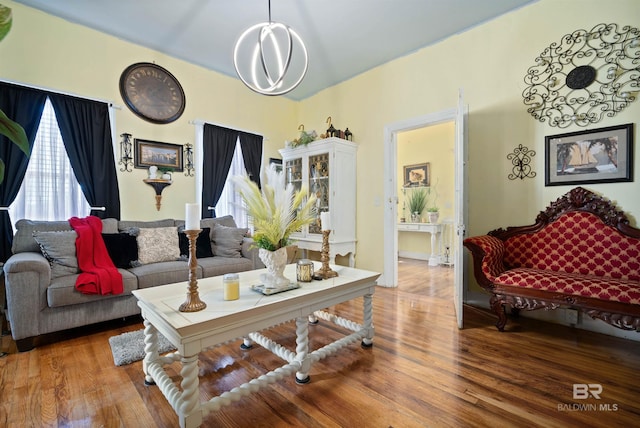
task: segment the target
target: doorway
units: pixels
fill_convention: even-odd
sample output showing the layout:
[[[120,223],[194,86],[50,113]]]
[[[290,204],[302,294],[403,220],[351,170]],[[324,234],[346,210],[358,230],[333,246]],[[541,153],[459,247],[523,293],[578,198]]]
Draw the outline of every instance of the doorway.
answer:
[[[384,286],[396,287],[398,283],[398,206],[399,202],[398,189],[398,157],[397,146],[399,133],[452,121],[455,123],[455,165],[454,230],[455,235],[453,252],[454,274],[454,302],[459,328],[463,326],[462,307],[466,286],[463,274],[464,268],[464,259],[462,245],[462,240],[465,232],[466,212],[465,182],[466,178],[464,168],[465,161],[466,133],[465,121],[467,109],[464,105],[462,91],[460,91],[457,108],[443,111],[387,125],[384,130],[385,135],[384,144],[386,161],[384,170],[385,186],[384,245],[384,272],[377,284]]]

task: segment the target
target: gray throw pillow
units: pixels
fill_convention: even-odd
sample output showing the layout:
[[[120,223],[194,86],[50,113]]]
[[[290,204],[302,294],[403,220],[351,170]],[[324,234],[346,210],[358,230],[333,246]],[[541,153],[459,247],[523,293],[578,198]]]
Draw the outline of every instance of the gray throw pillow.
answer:
[[[73,230],[68,221],[35,221],[27,219],[20,219],[16,224],[16,230],[13,241],[12,248],[12,253],[15,254],[23,252],[40,252],[41,250],[39,244],[34,238],[34,232],[37,231],[43,232],[48,231],[68,231]]]
[[[226,227],[215,223],[211,233],[212,239],[212,248],[214,256],[234,258],[241,258],[243,254],[241,254],[243,239],[248,234],[248,229],[246,228]]]
[[[33,231],[33,237],[39,245],[43,256],[50,262],[52,278],[56,278],[69,275],[77,274],[79,271],[76,253],[76,242],[77,236],[76,231]]]

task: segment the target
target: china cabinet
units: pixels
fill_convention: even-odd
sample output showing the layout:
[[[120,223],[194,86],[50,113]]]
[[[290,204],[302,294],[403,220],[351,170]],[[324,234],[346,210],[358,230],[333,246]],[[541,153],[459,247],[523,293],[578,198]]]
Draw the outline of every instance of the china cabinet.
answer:
[[[281,149],[280,153],[283,159],[283,169],[287,184],[291,182],[298,191],[305,184],[316,197],[316,220],[291,236],[301,250],[320,251],[322,242],[322,226],[320,220],[321,212],[328,212],[331,232],[329,236],[330,263],[335,263],[335,255],[349,255],[349,264],[352,268],[355,264],[356,238],[356,161],[357,145],[353,142],[333,137],[312,142],[305,146]]]

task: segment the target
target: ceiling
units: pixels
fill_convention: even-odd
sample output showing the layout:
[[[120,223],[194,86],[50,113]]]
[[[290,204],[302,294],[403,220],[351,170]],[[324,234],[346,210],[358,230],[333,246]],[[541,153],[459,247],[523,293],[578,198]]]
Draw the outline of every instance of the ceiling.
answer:
[[[411,53],[537,0],[273,0],[271,7],[272,20],[286,24],[300,34],[309,51],[309,69],[302,83],[286,96],[295,100],[301,100],[377,66]],[[65,19],[149,48],[229,76],[237,77],[233,64],[233,48],[237,39],[246,28],[268,20],[268,0],[109,0],[14,0],[17,2]],[[156,58],[140,58],[140,62],[154,62]]]

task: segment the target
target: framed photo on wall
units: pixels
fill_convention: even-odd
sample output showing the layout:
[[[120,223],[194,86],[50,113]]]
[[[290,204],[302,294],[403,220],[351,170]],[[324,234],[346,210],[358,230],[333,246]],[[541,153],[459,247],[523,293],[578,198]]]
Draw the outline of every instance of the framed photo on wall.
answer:
[[[138,139],[134,139],[134,166],[137,168],[147,168],[151,166],[156,166],[159,168],[171,168],[176,172],[183,172],[183,145],[167,143]]]
[[[415,187],[430,186],[430,172],[429,163],[423,163],[417,164],[404,166],[404,174],[403,187]]]
[[[626,182],[633,182],[633,123],[616,126],[549,136],[545,137],[545,186]]]

